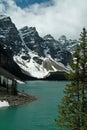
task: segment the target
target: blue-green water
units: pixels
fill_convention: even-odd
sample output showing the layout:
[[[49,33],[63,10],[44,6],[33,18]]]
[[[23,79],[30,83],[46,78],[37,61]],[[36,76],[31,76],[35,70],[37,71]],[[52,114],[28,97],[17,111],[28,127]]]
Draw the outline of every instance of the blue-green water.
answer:
[[[23,90],[29,94],[33,95],[37,97],[37,100],[33,102],[22,105],[21,106],[13,107],[6,108],[0,109],[0,130],[59,130],[59,129],[55,122],[55,119],[58,117],[57,106],[61,100],[61,99],[63,96],[63,91],[67,82],[63,82],[47,81],[30,81],[25,84],[18,85],[18,88],[21,90]]]

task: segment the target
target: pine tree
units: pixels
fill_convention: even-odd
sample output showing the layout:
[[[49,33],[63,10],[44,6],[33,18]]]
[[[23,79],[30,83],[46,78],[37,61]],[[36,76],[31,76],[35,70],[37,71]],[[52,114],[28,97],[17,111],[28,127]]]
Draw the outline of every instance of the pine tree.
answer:
[[[11,90],[11,94],[15,96],[16,94],[17,96],[17,85],[16,81],[13,80],[12,83]]]
[[[1,74],[0,76],[0,86],[1,84]]]
[[[59,106],[59,113],[60,115],[57,122],[59,127],[68,130],[87,130],[87,32],[85,28],[83,28],[83,32],[82,30],[80,37],[80,44],[76,46],[78,47],[73,55],[73,62],[71,66],[72,67],[72,71],[70,73],[69,78],[71,81],[71,83],[70,84],[66,86],[66,88],[64,92],[65,94],[63,99]]]

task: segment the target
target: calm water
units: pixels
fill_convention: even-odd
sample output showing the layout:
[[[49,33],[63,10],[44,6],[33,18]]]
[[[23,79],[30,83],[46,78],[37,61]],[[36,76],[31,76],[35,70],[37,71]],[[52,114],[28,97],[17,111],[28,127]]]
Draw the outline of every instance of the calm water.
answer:
[[[38,100],[31,103],[28,103],[20,106],[14,107],[12,107],[0,109],[0,130],[59,130],[59,129],[56,124],[54,120],[58,115],[57,109],[57,105],[58,105],[60,101],[63,96],[63,91],[67,82],[63,82],[47,81],[32,81],[28,82],[26,84],[18,85],[18,88],[21,90],[23,90],[28,93],[37,97],[38,99]]]

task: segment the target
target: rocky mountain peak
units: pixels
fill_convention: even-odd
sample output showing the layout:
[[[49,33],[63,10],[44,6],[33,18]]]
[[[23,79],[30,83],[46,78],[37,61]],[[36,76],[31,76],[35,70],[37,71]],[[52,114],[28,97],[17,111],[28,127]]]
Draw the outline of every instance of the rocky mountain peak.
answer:
[[[53,36],[49,34],[43,37],[45,38],[42,39],[47,40],[54,40]]]
[[[63,35],[59,37],[59,40],[67,40],[67,37],[64,35]]]
[[[68,38],[64,35],[60,36],[60,38],[58,40],[62,48],[62,49],[69,50],[67,51],[73,52],[75,49],[78,42],[77,40],[67,39]]]
[[[58,41],[59,41],[61,45],[66,45],[67,43],[67,39],[65,35],[63,35],[59,37]]]
[[[68,46],[69,42],[66,37],[64,35],[59,38],[59,40],[54,40],[56,39],[49,34],[44,37],[45,38],[40,37],[35,27],[30,27],[26,26],[19,30],[18,31],[15,25],[11,20],[9,17],[3,16],[1,14],[0,21],[0,44],[7,45],[4,47],[8,47],[12,49],[11,50],[14,56],[13,57],[14,61],[17,63],[20,68],[22,72],[29,76],[35,77],[42,78],[48,75],[49,75],[49,71],[55,72],[56,71],[60,71],[60,69],[58,66],[59,63],[61,63],[66,66],[70,61],[72,58],[72,56],[70,52],[66,50],[66,49],[67,44]],[[62,43],[63,43],[62,46],[65,47],[65,51],[63,48],[62,50],[61,44]],[[43,59],[49,59],[49,57],[53,60],[46,60],[46,61]],[[64,45],[66,45],[66,46],[63,46]],[[61,71],[63,70],[62,68]],[[61,64],[60,65],[61,67]]]
[[[10,17],[4,15],[0,15],[0,44],[6,45],[7,46],[12,49],[12,51],[16,53],[16,52],[20,50],[19,47],[20,46],[22,42],[20,37],[19,34],[19,33],[14,23],[12,22]]]
[[[35,27],[30,27],[26,26],[24,27],[19,30],[25,38],[25,35],[28,36],[32,37],[39,36],[39,35]]]
[[[12,27],[13,25],[12,21],[11,21],[10,17],[9,17],[5,15],[0,15],[0,27],[4,30],[9,28],[7,27]]]
[[[10,17],[5,15],[0,15],[0,20],[5,19],[10,19]]]

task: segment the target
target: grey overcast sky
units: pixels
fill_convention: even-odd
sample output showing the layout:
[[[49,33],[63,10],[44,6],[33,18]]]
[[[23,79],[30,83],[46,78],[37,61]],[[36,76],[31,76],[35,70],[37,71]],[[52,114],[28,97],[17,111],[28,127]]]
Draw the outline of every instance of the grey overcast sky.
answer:
[[[47,34],[51,34],[52,35],[57,39],[62,35],[66,35],[69,38],[78,39],[79,37],[79,35],[83,27],[86,27],[87,29],[87,0],[51,0],[43,2],[44,0],[37,2],[37,0],[33,0],[33,2],[32,4],[28,4],[26,5],[24,2],[29,2],[29,0],[21,0],[0,0],[0,14],[5,14],[11,17],[13,22],[14,22],[17,27],[20,28],[27,25],[27,26],[31,27],[32,26],[36,27],[37,31],[39,32],[40,36],[43,36]],[[20,4],[18,5],[16,1],[22,1],[22,6]],[[24,3],[26,6],[23,6]]]

